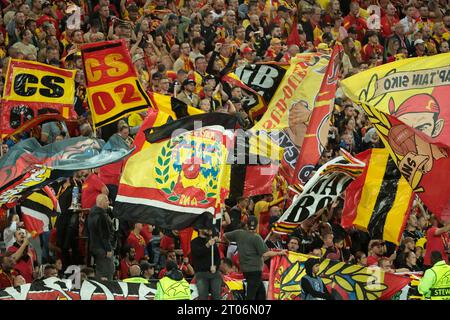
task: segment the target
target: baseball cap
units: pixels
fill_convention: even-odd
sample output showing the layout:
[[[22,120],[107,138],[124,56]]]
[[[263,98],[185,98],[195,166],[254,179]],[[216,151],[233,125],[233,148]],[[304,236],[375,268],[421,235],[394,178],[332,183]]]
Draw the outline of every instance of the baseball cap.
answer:
[[[46,1],[42,4],[41,8],[50,7],[51,7],[51,3],[47,1]]]
[[[192,79],[187,79],[183,81],[183,85],[185,86],[191,84],[195,85],[197,83]]]
[[[248,217],[247,226],[249,230],[256,230],[258,225],[258,220],[256,216],[250,216]]]
[[[425,43],[423,39],[418,39],[414,41],[414,45],[422,44]]]

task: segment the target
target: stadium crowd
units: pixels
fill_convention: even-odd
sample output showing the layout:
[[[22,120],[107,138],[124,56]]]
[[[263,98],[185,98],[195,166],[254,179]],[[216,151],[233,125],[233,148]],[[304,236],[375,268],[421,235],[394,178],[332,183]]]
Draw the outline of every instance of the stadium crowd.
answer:
[[[342,43],[344,50],[342,62],[343,78],[373,67],[401,59],[449,52],[450,28],[450,7],[448,1],[390,0],[299,0],[114,0],[82,1],[0,0],[0,95],[3,90],[8,59],[13,58],[40,62],[59,67],[76,70],[76,92],[74,107],[78,117],[78,123],[49,122],[2,143],[2,156],[19,140],[34,136],[44,145],[75,136],[93,136],[80,49],[81,44],[116,39],[125,39],[141,83],[146,90],[173,96],[188,104],[207,112],[215,111],[238,115],[248,128],[254,124],[242,106],[243,94],[239,87],[232,88],[231,93],[226,93],[221,82],[222,77],[237,66],[267,61],[287,62],[299,52],[330,52],[336,42]],[[81,265],[83,278],[155,282],[166,277],[175,281],[196,279],[200,299],[219,298],[223,275],[247,278],[248,285],[247,299],[262,299],[266,296],[261,280],[268,280],[270,258],[288,250],[365,266],[376,265],[387,272],[422,272],[431,266],[431,252],[440,251],[444,260],[448,261],[450,224],[444,224],[431,214],[419,200],[415,201],[399,246],[369,237],[368,233],[354,228],[345,230],[340,224],[344,200],[341,196],[321,213],[306,221],[289,237],[271,233],[265,242],[257,234],[269,235],[258,222],[267,218],[273,225],[285,210],[284,203],[267,194],[230,201],[222,223],[225,233],[220,239],[211,237],[211,230],[198,230],[198,237],[192,241],[190,254],[184,251],[179,230],[165,230],[153,225],[141,224],[113,226],[108,206],[113,205],[119,182],[120,168],[79,171],[74,177],[53,186],[59,199],[62,212],[51,231],[31,239],[24,230],[19,207],[10,209],[1,226],[3,246],[0,269],[0,289],[31,282],[42,277],[68,277],[64,272],[69,265]],[[354,154],[383,144],[364,113],[338,90],[326,149],[316,167],[339,155],[339,149],[343,148]],[[113,135],[119,135],[130,145],[146,113],[137,113],[97,130],[97,135],[106,141]],[[80,189],[82,211],[70,210],[74,186]],[[287,39],[296,26],[301,39],[299,44],[287,44]],[[214,263],[210,258],[210,246],[215,246]]]

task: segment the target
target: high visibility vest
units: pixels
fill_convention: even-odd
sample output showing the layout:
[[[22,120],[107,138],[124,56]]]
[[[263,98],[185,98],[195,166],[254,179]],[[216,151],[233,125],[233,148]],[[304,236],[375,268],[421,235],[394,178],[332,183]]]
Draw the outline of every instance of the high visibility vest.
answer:
[[[129,278],[122,280],[123,282],[132,283],[142,283],[147,284],[150,282],[146,279],[141,277],[131,277],[133,278]]]
[[[157,285],[157,291],[155,296],[155,300],[191,300],[191,295],[189,283],[184,279],[177,281],[170,278],[166,276],[159,281]]]
[[[446,264],[434,265],[430,270],[434,272],[435,278],[435,282],[430,289],[430,300],[450,300],[450,266]]]

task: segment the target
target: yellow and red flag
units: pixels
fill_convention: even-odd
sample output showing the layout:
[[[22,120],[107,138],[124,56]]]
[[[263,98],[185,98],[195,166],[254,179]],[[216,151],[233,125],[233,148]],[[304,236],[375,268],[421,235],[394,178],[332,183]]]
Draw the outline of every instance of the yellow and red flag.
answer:
[[[350,228],[354,226],[364,231],[367,231],[372,239],[383,239],[398,245],[401,239],[406,222],[408,218],[412,202],[414,198],[414,194],[406,179],[402,177],[394,162],[390,157],[389,152],[386,148],[373,148],[357,155],[356,158],[364,162],[366,166],[363,173],[352,182],[347,188],[345,192],[345,200],[342,217],[341,225],[345,228]]]
[[[4,90],[2,100],[0,123],[0,133],[5,134],[18,133],[23,131],[24,126],[28,128],[27,124],[33,120],[33,125],[37,125],[41,121],[35,120],[46,114],[55,114],[56,118],[71,119],[76,117],[73,107],[75,92],[75,71],[63,69],[36,62],[13,59],[10,59],[6,73]]]
[[[290,252],[287,256],[275,256],[271,261],[268,295],[268,300],[300,300],[302,295],[301,280],[306,274],[305,267],[305,262],[310,258],[315,258],[320,265],[319,271],[317,274],[322,280],[333,297],[337,300],[389,300],[398,292],[411,282],[411,278],[407,276],[401,276],[385,272],[377,268],[373,268],[349,264],[342,262],[329,260],[329,259],[320,260],[316,257],[298,253]]]
[[[150,106],[150,102],[138,79],[138,77],[127,48],[124,39],[119,40],[92,43],[83,45],[81,49],[85,74],[88,100],[92,115],[93,127],[100,127],[115,121],[133,112],[144,111]]]
[[[234,133],[230,130],[235,128],[237,120],[234,116],[221,113],[213,113],[190,116],[165,124],[166,116],[151,109],[147,118],[142,125],[141,130],[136,139],[136,150],[128,159],[124,167],[114,208],[117,216],[125,220],[152,224],[156,224],[163,228],[176,229],[182,229],[194,224],[206,212],[214,215],[228,195],[231,168],[227,163],[229,148],[233,146]]]
[[[314,104],[312,112],[296,164],[295,171],[291,181],[294,184],[299,182],[305,184],[318,161],[327,143],[330,119],[330,114],[332,113],[334,105],[334,98],[336,95],[337,83],[339,78],[340,72],[339,68],[343,49],[342,45],[335,45],[324,77]]]
[[[286,180],[294,184],[300,181],[292,181],[294,174],[296,164],[310,118],[330,59],[329,55],[318,53],[304,53],[298,55],[292,59],[290,65],[268,106],[268,109],[262,118],[251,130],[254,132],[268,132],[269,137],[277,145],[284,149],[284,155],[280,165],[280,172]],[[327,132],[322,140],[327,141]]]
[[[363,107],[383,142],[390,152],[391,157],[399,168],[401,173],[431,212],[442,217],[450,214],[450,184],[446,176],[450,169],[450,161],[449,157],[450,145],[450,70],[448,63],[450,56],[449,52],[430,57],[413,58],[398,61],[380,66],[358,74],[346,79],[341,82],[345,94]]]

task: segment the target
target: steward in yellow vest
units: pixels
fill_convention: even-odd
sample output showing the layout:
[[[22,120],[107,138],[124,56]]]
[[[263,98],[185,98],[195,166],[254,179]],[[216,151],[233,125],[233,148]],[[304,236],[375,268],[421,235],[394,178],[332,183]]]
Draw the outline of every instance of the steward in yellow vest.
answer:
[[[157,289],[155,297],[155,300],[190,300],[191,296],[189,283],[183,278],[183,274],[178,268],[177,264],[173,261],[168,260],[166,264],[166,269],[167,271],[165,275],[157,284]]]
[[[418,289],[421,294],[425,296],[426,299],[437,300],[450,300],[450,266],[443,260],[442,255],[439,251],[433,251],[431,254],[431,262],[433,265],[433,267],[425,271],[424,275],[420,282]]]

